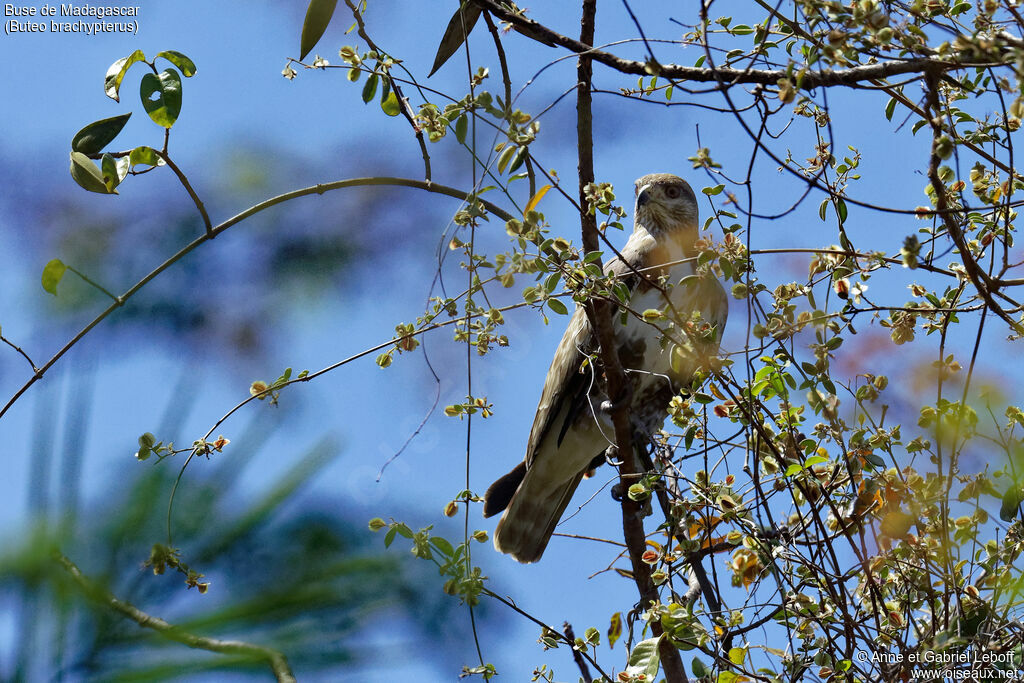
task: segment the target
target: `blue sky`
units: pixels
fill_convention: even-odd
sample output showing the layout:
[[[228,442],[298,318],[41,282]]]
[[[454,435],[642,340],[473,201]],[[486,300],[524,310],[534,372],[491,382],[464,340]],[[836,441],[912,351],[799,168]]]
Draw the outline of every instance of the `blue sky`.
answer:
[[[0,155],[9,165],[0,195],[0,250],[9,255],[36,254],[23,246],[33,229],[19,210],[52,184],[69,184],[67,144],[81,125],[137,107],[138,72],[129,74],[120,106],[103,95],[102,78],[108,64],[132,51],[180,50],[196,62],[199,74],[184,83],[184,108],[172,134],[174,157],[210,202],[216,222],[246,207],[215,177],[221,156],[239,142],[266,146],[251,170],[299,159],[329,170],[323,181],[388,172],[416,177],[421,171],[418,149],[404,119],[383,117],[376,106],[364,106],[342,71],[306,72],[289,82],[280,73],[288,57],[296,57],[304,8],[285,3],[256,4],[189,2],[143,4],[138,36],[5,35],[0,40],[0,69],[5,87]],[[315,308],[285,310],[264,365],[222,368],[209,365],[210,357],[181,358],[165,345],[148,345],[144,338],[104,365],[97,382],[84,495],[97,495],[117,468],[134,466],[128,456],[136,435],[148,430],[174,396],[138,383],[138,377],[175,378],[183,367],[195,367],[203,396],[180,437],[194,438],[244,395],[248,379],[272,379],[282,367],[315,370],[389,338],[396,323],[412,321],[421,311],[436,264],[433,249],[385,268],[355,268],[364,285],[320,300]],[[318,492],[343,499],[374,517],[421,510],[404,521],[415,527],[438,522],[443,505],[463,487],[465,424],[437,416],[376,484],[379,467],[404,441],[433,401],[434,387],[419,356],[403,357],[385,372],[374,366],[371,356],[292,392],[287,398],[301,406],[287,430],[244,475],[249,490],[260,491],[287,467],[290,443],[312,444],[327,431],[345,442],[345,454],[317,484]],[[688,176],[696,188],[709,183],[685,161],[698,147],[696,134],[737,175],[744,169],[750,143],[730,118],[683,107],[634,104],[612,94],[596,98],[597,176],[615,184],[628,207],[634,177],[663,170]],[[563,319],[544,327],[535,314],[508,315],[511,347],[474,362],[473,389],[496,405],[494,418],[473,421],[472,487],[479,492],[520,459],[550,355],[562,331]],[[523,608],[555,626],[568,619],[580,634],[591,625],[605,632],[609,613],[632,608],[631,585],[610,571],[588,578],[609,559],[601,548],[555,539],[540,565],[522,567],[494,553],[489,544],[476,547],[475,556],[498,592],[512,595]],[[871,110],[857,109],[837,95],[833,104],[838,141],[845,135],[863,151],[867,193],[879,203],[911,207],[926,202],[920,186],[888,182],[918,161],[928,141],[873,133],[895,128],[881,117],[882,96]],[[5,335],[46,358],[53,330],[46,314],[50,301],[36,283],[44,261],[12,258],[0,270],[0,324]],[[424,80],[449,13],[409,9],[406,3],[371,1],[367,19],[372,36]],[[30,393],[0,424],[0,441],[7,452],[0,530],[14,536],[26,510],[27,451],[34,401],[61,392],[60,371]],[[506,630],[482,633],[483,654],[510,680],[526,680],[535,664],[547,662],[564,680],[575,676],[568,652],[541,653],[535,626],[510,614]],[[569,187],[576,166],[573,99],[569,96],[543,117],[538,152],[545,167],[558,169]],[[832,230],[816,220],[814,201],[787,221],[765,223],[758,233],[758,246],[821,246]],[[169,178],[129,178],[118,197],[80,196],[85,212],[143,212],[146,192],[175,192],[183,206],[188,200]],[[537,113],[573,83],[574,60],[565,59],[539,75],[517,102],[521,109]],[[514,90],[564,53],[509,35]],[[441,405],[462,401],[465,391],[462,353],[443,335],[432,335],[426,342],[439,366],[460,368],[441,382]],[[422,214],[394,217],[404,229],[441,237],[458,203],[436,196],[421,195]],[[797,182],[759,161],[758,211],[769,214],[785,208]],[[563,527],[581,533],[619,528],[619,510],[603,495]],[[469,188],[469,159],[435,145],[435,181]],[[665,20],[680,11],[678,3],[645,3],[641,19],[663,38],[677,38],[681,29]],[[337,47],[360,42],[343,31],[351,23],[341,2],[338,15],[315,51],[338,64]],[[597,42],[635,35],[620,4],[602,5]],[[555,233],[575,237],[578,223],[568,205],[551,195],[542,207]],[[138,110],[116,143],[159,145],[159,130]],[[0,384],[6,397],[27,378],[24,363],[10,353],[0,358]],[[198,256],[213,261],[252,240],[244,223]],[[426,84],[459,95],[463,92],[464,70],[455,58]],[[571,34],[579,22],[568,5],[535,10],[535,16]],[[763,262],[761,276],[768,281],[793,281],[807,262]],[[877,230],[913,232],[913,219],[871,216],[862,225],[866,235]],[[496,62],[481,30],[473,49],[476,63],[491,67],[490,90],[499,91]],[[455,672],[410,664],[407,673],[419,680],[452,680]],[[597,67],[597,83],[611,89],[636,83]],[[62,362],[71,368],[102,351],[86,343]],[[725,345],[741,343],[745,322],[735,311]],[[222,430],[226,435],[267,406],[256,405]],[[697,54],[677,55],[666,45],[660,59],[692,63]],[[584,488],[588,496],[611,476],[606,470]],[[320,199],[298,200],[315,221]],[[603,647],[601,661],[621,664],[621,644],[611,658]],[[619,47],[625,56],[642,57],[641,46]],[[474,517],[470,528],[493,528],[493,523]],[[372,239],[374,226],[357,226],[363,239]],[[460,524],[438,525],[455,538]],[[231,288],[214,276],[204,286]],[[482,230],[503,233],[494,220]],[[472,648],[466,647],[464,662],[473,664]]]

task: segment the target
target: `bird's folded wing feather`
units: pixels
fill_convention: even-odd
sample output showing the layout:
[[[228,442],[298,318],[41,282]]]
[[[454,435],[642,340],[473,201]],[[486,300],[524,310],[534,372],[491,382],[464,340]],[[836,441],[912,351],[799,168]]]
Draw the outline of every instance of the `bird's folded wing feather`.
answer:
[[[559,441],[569,427],[571,422],[585,406],[590,389],[597,380],[595,372],[579,372],[585,355],[596,351],[597,344],[584,308],[578,305],[559,344],[548,371],[527,447],[526,461],[529,468],[541,442],[550,430],[557,429]],[[617,257],[606,263],[605,272],[625,283],[632,293],[640,279],[624,261]],[[637,268],[642,268],[644,264],[633,264]],[[631,257],[624,249],[624,256]],[[563,413],[563,407],[569,408]]]

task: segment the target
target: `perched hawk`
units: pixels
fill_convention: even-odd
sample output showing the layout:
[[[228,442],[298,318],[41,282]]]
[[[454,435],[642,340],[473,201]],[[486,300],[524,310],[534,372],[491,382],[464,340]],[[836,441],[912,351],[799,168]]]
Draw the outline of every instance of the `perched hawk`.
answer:
[[[698,209],[693,191],[683,179],[671,174],[649,174],[636,181],[635,228],[619,257],[608,262],[605,270],[630,288],[629,310],[639,314],[649,309],[662,309],[677,327],[672,336],[684,344],[665,343],[661,331],[633,315],[613,316],[618,354],[632,386],[630,413],[634,431],[647,437],[662,426],[671,397],[692,379],[694,370],[716,353],[726,320],[728,300],[722,285],[711,276],[680,283],[684,277],[696,274],[695,245],[698,234]],[[603,462],[603,453],[614,440],[614,427],[601,405],[607,398],[600,389],[600,362],[582,363],[597,350],[597,341],[582,307],[576,308],[548,371],[523,462],[492,484],[485,494],[484,515],[488,517],[506,510],[494,533],[495,548],[526,564],[539,560],[561,516],[585,472]]]

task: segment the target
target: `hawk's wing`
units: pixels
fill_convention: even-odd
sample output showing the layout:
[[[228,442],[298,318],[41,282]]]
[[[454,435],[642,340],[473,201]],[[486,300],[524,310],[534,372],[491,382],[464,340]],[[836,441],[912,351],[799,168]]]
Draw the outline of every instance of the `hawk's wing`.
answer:
[[[596,376],[597,369],[592,366],[581,371],[581,366],[587,354],[593,353],[597,348],[596,339],[583,307],[578,305],[559,344],[547,374],[530,435],[526,452],[526,465],[530,467],[538,447],[550,430],[557,430],[557,442],[560,443],[567,430],[581,410],[586,409],[591,389],[599,380]],[[634,263],[632,268],[617,256],[606,264],[605,272],[624,283],[630,291],[630,297],[641,279],[634,271],[644,267],[635,251],[627,244],[621,255]]]

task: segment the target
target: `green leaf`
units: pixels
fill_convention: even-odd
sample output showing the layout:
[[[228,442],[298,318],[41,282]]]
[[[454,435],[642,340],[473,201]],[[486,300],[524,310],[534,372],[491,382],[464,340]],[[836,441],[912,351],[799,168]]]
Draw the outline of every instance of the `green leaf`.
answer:
[[[848,210],[844,200],[840,198],[837,203],[837,211],[839,219],[841,223],[845,223],[848,215]]]
[[[178,51],[160,51],[154,58],[154,61],[161,57],[167,60],[180,69],[182,74],[186,77],[192,77],[197,71],[196,64],[188,57]]]
[[[105,76],[104,86],[106,95],[114,100],[119,102],[119,88],[127,71],[134,63],[145,60],[145,55],[141,50],[137,50],[129,56],[118,60],[109,67]]]
[[[130,112],[125,114],[96,121],[87,125],[77,132],[73,138],[71,145],[73,150],[87,155],[99,153],[105,147],[118,135],[131,116]]]
[[[822,201],[819,207],[818,213],[821,220],[825,221],[826,219],[829,200],[827,198]]]
[[[813,466],[827,461],[828,459],[827,457],[819,455],[815,455],[807,458],[803,465],[804,468],[809,468]]]
[[[369,76],[369,77],[364,85],[362,92],[362,99],[364,103],[369,103],[375,96],[379,80],[378,74],[374,73]]]
[[[724,184],[720,184],[712,187],[704,187],[702,190],[703,193],[709,196],[719,195],[724,189]]]
[[[560,281],[561,273],[556,271],[550,274],[545,280],[544,284],[544,288],[549,294],[554,291],[557,287]]]
[[[111,154],[104,154],[101,160],[101,171],[104,184],[109,193],[117,193],[116,188],[120,183],[122,178],[118,168],[118,162]]]
[[[452,17],[443,35],[436,53],[432,68],[428,76],[432,76],[460,47],[466,40],[478,19],[481,12],[481,8],[468,0],[465,0]]]
[[[455,126],[455,133],[457,141],[461,144],[465,143],[468,130],[468,117],[464,114],[457,119]]]
[[[158,166],[164,163],[157,153],[153,148],[146,146],[140,146],[131,150],[129,157],[129,165],[133,168],[137,165]]]
[[[508,146],[503,149],[498,158],[497,163],[498,172],[503,173],[514,153],[516,148],[511,146]]]
[[[70,173],[75,182],[88,191],[103,194],[108,194],[110,193],[103,179],[103,175],[94,162],[82,153],[72,151],[71,158]]]
[[[554,312],[560,315],[565,315],[568,313],[567,309],[565,305],[561,300],[557,299],[548,299],[547,302],[548,307]]]
[[[398,115],[401,110],[397,96],[386,79],[385,85],[380,104],[383,112],[387,115],[393,117]]]
[[[42,272],[41,281],[44,290],[56,296],[57,294],[57,286],[61,280],[66,271],[66,265],[59,259],[53,259],[47,263]]]
[[[309,4],[303,25],[300,42],[300,60],[304,59],[321,38],[330,22],[336,7],[337,0],[311,0]]]
[[[140,95],[144,108],[152,120],[159,125],[169,129],[173,126],[181,110],[182,102],[181,80],[177,71],[171,67],[156,75],[149,72],[143,76],[140,87]]]
[[[435,536],[430,539],[431,544],[435,546],[444,556],[450,557],[454,554],[454,549],[449,541],[442,537]]]
[[[508,170],[510,174],[515,172],[524,162],[528,154],[528,147],[524,145],[517,148],[514,156]]]
[[[1009,487],[1002,498],[999,515],[1001,520],[1008,522],[1012,522],[1017,518],[1019,507],[1024,497],[1021,487],[1012,481]]]
[[[885,115],[887,120],[891,121],[892,119],[897,101],[895,98],[890,98],[885,108]]]
[[[648,680],[655,681],[660,665],[659,645],[663,636],[659,636],[639,642],[629,656],[627,671],[632,676],[646,675]]]
[[[701,660],[696,657],[694,657],[691,663],[691,669],[695,677],[700,678],[710,675],[710,673]]]

